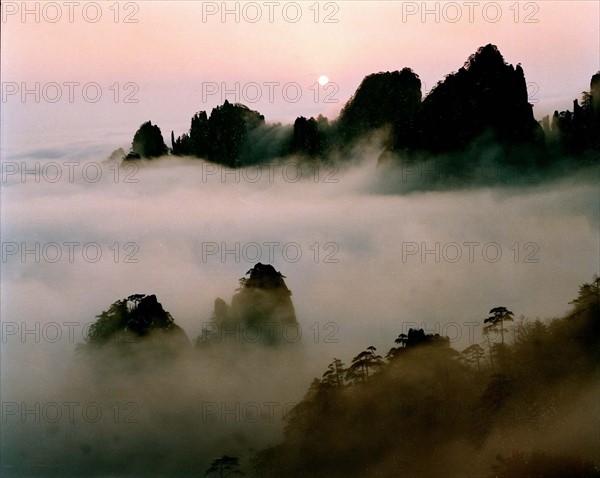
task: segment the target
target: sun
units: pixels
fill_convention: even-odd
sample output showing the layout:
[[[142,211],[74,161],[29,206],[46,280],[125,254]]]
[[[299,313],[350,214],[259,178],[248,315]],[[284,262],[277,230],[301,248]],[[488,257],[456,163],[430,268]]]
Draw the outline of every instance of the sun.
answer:
[[[318,79],[318,83],[323,86],[325,85],[329,82],[329,78],[325,75],[321,75]]]

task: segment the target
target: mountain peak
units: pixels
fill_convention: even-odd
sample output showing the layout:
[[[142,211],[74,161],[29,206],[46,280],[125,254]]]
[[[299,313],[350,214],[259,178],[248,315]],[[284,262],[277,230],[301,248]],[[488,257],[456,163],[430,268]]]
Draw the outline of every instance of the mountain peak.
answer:
[[[289,341],[283,334],[283,330],[290,326],[294,327],[298,326],[290,291],[283,280],[284,276],[271,265],[258,263],[245,274],[250,276],[239,279],[240,286],[232,298],[230,307],[223,299],[217,299],[212,317],[212,326],[207,328],[197,339],[197,347],[208,343],[223,342],[259,342],[265,345],[275,345]],[[232,338],[226,334],[234,329],[236,337]]]
[[[473,54],[469,57],[464,66],[467,70],[478,69],[496,69],[500,67],[508,66],[497,46],[490,43],[481,47]]]
[[[245,274],[251,276],[247,279],[243,279],[243,286],[246,288],[273,289],[280,289],[289,290],[283,279],[286,278],[271,265],[267,264],[263,264],[259,262]]]

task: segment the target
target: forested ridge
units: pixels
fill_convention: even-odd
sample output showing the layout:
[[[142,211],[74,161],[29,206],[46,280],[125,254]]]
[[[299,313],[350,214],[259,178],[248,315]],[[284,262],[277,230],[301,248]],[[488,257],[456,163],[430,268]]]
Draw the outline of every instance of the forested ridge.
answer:
[[[553,477],[600,477],[598,466],[580,457],[582,452],[597,449],[597,443],[569,443],[575,416],[597,428],[597,409],[600,354],[600,280],[596,278],[593,282],[582,285],[570,314],[547,322],[515,317],[506,307],[494,307],[485,321],[483,344],[474,343],[459,352],[451,347],[449,339],[412,329],[398,335],[393,346],[383,358],[374,347],[368,347],[346,363],[335,357],[320,378],[315,378],[304,398],[286,417],[285,435],[282,443],[258,452],[253,461],[255,476],[294,476],[331,477],[354,476],[469,477],[492,476],[506,478]]]

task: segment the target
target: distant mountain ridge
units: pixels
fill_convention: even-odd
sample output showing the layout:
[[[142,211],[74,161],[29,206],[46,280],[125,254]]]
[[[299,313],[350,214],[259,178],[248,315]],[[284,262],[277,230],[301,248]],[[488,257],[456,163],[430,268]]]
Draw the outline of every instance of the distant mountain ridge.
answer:
[[[507,64],[496,45],[488,44],[478,49],[457,72],[446,75],[423,100],[419,76],[410,67],[398,71],[374,73],[364,78],[357,90],[342,109],[338,118],[331,122],[320,114],[317,118],[298,117],[292,127],[267,124],[263,115],[239,103],[232,104],[227,101],[213,109],[210,115],[201,110],[191,120],[190,130],[178,137],[171,133],[171,149],[166,146],[160,128],[148,121],[136,132],[127,160],[156,157],[166,155],[198,157],[233,168],[256,164],[292,154],[315,158],[346,150],[360,139],[378,130],[385,131],[384,147],[391,154],[436,155],[460,153],[478,142],[484,145],[497,145],[509,151],[521,151],[516,157],[534,156],[548,161],[548,145],[558,154],[587,155],[596,161],[600,156],[600,71],[593,77],[589,93],[585,91],[581,107],[575,99],[574,112],[555,112],[551,129],[547,117],[542,121],[544,129],[534,118],[532,105],[528,101],[527,84],[522,66]]]

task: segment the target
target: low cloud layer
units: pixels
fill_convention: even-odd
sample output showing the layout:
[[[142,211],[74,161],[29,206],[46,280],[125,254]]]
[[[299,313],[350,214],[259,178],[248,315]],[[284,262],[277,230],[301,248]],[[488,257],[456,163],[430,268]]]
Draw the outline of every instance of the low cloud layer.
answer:
[[[291,157],[275,165],[232,171],[195,159],[167,158],[120,168],[97,153],[90,157],[83,145],[66,156],[86,159],[69,167],[54,149],[49,158],[40,147],[32,157],[7,158],[2,167],[2,401],[20,404],[78,402],[124,407],[130,402],[144,405],[137,424],[85,421],[83,428],[74,430],[71,423],[21,424],[20,415],[5,417],[10,432],[46,443],[27,457],[57,464],[57,456],[76,446],[70,459],[77,469],[88,465],[107,472],[97,451],[120,450],[119,440],[139,443],[131,449],[131,460],[147,459],[152,465],[153,440],[174,440],[181,451],[166,460],[165,468],[199,450],[194,462],[200,467],[224,453],[239,453],[277,442],[281,426],[281,411],[274,421],[265,420],[265,403],[300,401],[312,377],[320,374],[333,357],[348,358],[371,344],[385,353],[399,333],[415,326],[450,336],[458,350],[481,340],[482,322],[490,308],[502,305],[531,319],[563,315],[579,286],[598,271],[598,207],[597,170],[524,186],[491,184],[435,191],[415,191],[414,184],[421,176],[412,169],[390,173],[376,164],[381,149],[372,144],[356,153],[364,159],[344,168],[325,163],[310,167]],[[271,264],[286,277],[302,334],[301,346],[283,357],[260,351],[248,362],[215,356],[184,355],[176,368],[136,377],[94,376],[76,366],[75,346],[94,317],[115,301],[136,293],[154,294],[193,342],[210,319],[216,297],[230,301],[242,276],[258,261]],[[259,403],[263,421],[216,422],[201,431],[189,425],[221,411],[202,410],[202,403]],[[8,457],[18,461],[20,447],[8,440]],[[53,331],[44,325],[59,323],[61,338],[52,343]],[[21,162],[25,160],[34,173],[22,175]],[[193,442],[180,439],[188,431]]]

